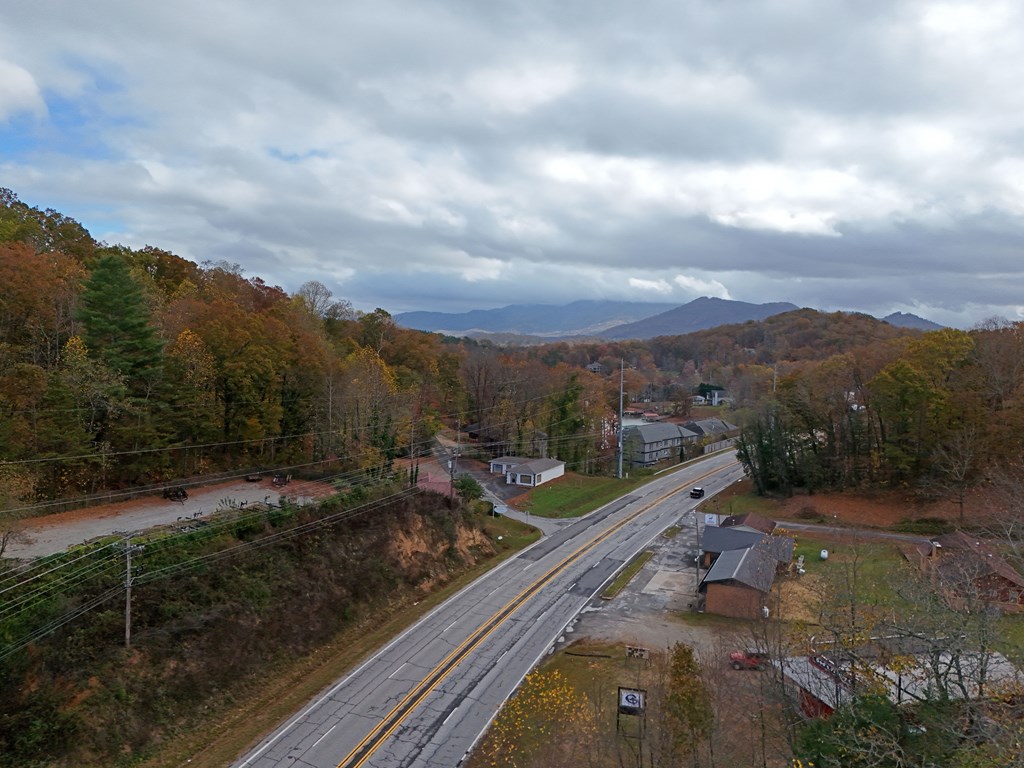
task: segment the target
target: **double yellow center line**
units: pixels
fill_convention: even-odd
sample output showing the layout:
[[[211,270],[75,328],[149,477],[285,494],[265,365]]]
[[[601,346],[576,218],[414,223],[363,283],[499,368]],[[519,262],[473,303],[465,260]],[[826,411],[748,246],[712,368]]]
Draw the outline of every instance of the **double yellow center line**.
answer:
[[[440,684],[461,661],[484,642],[510,615],[580,557],[616,533],[628,524],[658,504],[685,490],[684,485],[655,498],[613,525],[604,532],[575,550],[524,589],[489,618],[472,634],[453,650],[372,729],[349,754],[340,761],[337,768],[361,768],[374,752],[404,721],[407,716]],[[699,482],[723,469],[717,468],[698,477],[694,482]]]

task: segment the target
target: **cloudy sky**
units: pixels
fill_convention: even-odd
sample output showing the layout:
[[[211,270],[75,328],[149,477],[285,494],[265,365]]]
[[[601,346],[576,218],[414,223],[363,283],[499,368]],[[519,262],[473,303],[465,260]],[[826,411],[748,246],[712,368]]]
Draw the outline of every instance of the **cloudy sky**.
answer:
[[[290,291],[315,278],[362,309],[459,311],[518,303],[559,303],[592,298],[687,302],[701,295],[884,314],[901,309],[962,328],[993,315],[1024,319],[1024,4],[1017,2],[919,2],[892,0],[721,0],[622,1],[337,0],[176,0],[172,2],[9,0],[0,23],[0,182],[33,206],[52,207],[81,221],[97,239],[134,246],[156,245],[198,262],[225,260]]]

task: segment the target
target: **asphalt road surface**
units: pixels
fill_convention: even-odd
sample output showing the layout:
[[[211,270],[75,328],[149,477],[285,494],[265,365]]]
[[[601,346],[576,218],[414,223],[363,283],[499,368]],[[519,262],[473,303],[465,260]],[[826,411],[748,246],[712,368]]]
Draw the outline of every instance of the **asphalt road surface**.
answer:
[[[732,451],[673,472],[553,533],[454,595],[305,707],[233,766],[237,768],[301,767],[306,768],[389,768],[422,766],[453,768],[460,764],[507,697],[529,671],[567,633],[581,610],[621,567],[671,524],[696,525],[689,488],[700,483],[710,495],[743,476]]]

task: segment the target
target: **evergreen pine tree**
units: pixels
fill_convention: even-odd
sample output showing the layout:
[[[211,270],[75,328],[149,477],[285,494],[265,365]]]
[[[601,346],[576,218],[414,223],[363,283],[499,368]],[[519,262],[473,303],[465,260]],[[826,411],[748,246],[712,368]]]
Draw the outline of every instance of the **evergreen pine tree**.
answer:
[[[162,344],[151,322],[151,313],[140,286],[133,277],[128,264],[120,254],[111,251],[98,259],[83,292],[78,316],[84,326],[84,341],[90,354],[123,377],[131,396],[147,400],[159,378],[162,358]]]

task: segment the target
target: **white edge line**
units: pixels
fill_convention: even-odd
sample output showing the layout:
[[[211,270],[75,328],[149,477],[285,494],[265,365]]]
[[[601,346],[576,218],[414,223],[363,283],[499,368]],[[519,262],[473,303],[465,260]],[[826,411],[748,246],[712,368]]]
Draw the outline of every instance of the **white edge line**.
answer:
[[[315,709],[342,687],[392,647],[420,628],[450,603],[461,597],[463,593],[478,585],[480,581],[490,578],[517,559],[519,555],[540,543],[540,540],[515,556],[507,558],[481,577],[447,598],[437,606],[386,644],[324,693],[312,701],[282,725],[270,736],[266,742],[242,762],[237,764],[239,768],[244,768],[260,757],[266,750],[270,748],[300,722],[307,714]]]
[[[550,641],[545,643],[541,651],[504,698],[495,710],[494,714],[488,719],[471,743],[458,765],[462,764],[465,759],[474,749],[497,715],[508,700],[514,694],[525,678],[549,652],[551,646],[565,631],[566,627],[579,616],[582,611],[598,592],[606,586],[625,566],[636,555],[660,536],[673,523],[669,523],[636,549],[635,553],[624,561],[622,566],[606,578],[604,582],[595,589],[593,593],[580,602],[579,606],[569,617],[558,632],[556,632]]]
[[[310,749],[314,748],[324,739],[336,728],[338,724],[336,722],[331,728],[322,735],[311,745]]]
[[[309,713],[337,691],[389,649],[421,626],[451,602],[478,584],[480,580],[486,580],[503,569],[522,555],[541,543],[546,537],[542,535],[540,539],[515,555],[506,559],[478,580],[471,583],[448,598],[415,623],[398,635],[322,695],[313,701],[282,726],[267,742],[238,765],[238,768],[245,768],[279,740]],[[502,702],[498,709],[500,709],[526,676],[547,652],[547,645],[544,650],[539,654],[531,666],[523,675]],[[493,720],[493,715],[488,721],[472,743],[469,752],[474,747]],[[578,519],[583,519],[619,500],[614,500]],[[570,619],[575,618],[590,599],[589,597],[573,615]],[[659,533],[642,546],[647,546]],[[678,469],[688,468],[686,463]],[[672,476],[675,472],[668,472],[666,476]],[[568,620],[562,628],[562,632],[569,622]],[[609,581],[605,580],[601,587]],[[532,565],[533,561],[524,570]]]

